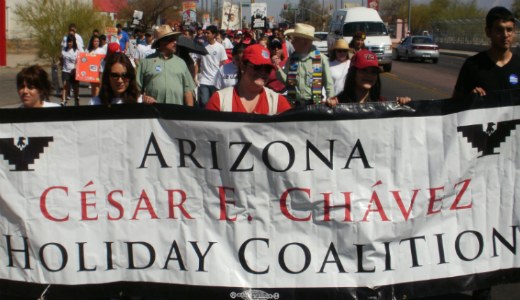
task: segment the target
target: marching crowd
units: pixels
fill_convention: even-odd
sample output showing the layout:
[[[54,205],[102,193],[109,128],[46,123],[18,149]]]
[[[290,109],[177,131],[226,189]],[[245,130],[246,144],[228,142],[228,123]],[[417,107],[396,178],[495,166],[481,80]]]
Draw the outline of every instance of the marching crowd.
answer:
[[[195,30],[185,29],[180,26],[161,25],[147,32],[136,31],[136,47],[129,48],[130,39],[119,23],[117,27],[117,41],[107,43],[107,37],[95,30],[86,47],[74,24],[70,24],[68,34],[64,36],[62,43],[61,76],[63,85],[61,106],[66,106],[71,92],[76,105],[79,105],[79,83],[76,79],[77,54],[84,50],[89,53],[106,55],[101,66],[100,83],[91,83],[91,97],[89,104],[143,103],[148,104],[163,103],[192,106],[211,110],[274,115],[281,113],[294,107],[319,104],[325,104],[332,107],[342,103],[356,103],[384,101],[377,55],[364,48],[365,32],[356,32],[349,45],[342,39],[337,40],[327,55],[317,50],[313,44],[315,28],[299,22],[293,28],[283,31],[279,29],[261,31],[247,30],[220,30],[213,25]],[[467,99],[474,94],[485,96],[487,91],[517,89],[518,80],[519,58],[510,51],[515,31],[514,17],[510,11],[501,6],[490,9],[486,18],[486,33],[491,43],[490,49],[468,59],[462,68],[453,95],[453,99]],[[48,101],[52,86],[45,71],[40,66],[31,66],[18,73],[17,86],[23,107],[46,107],[59,105]],[[397,97],[398,104],[406,104],[412,100],[408,97]]]
[[[276,29],[258,35],[253,31],[223,31],[212,25],[194,32],[176,26],[162,25],[151,31],[137,33],[137,46],[134,54],[129,51],[129,37],[118,24],[118,43],[106,43],[106,37],[95,31],[86,48],[89,53],[106,54],[102,68],[101,83],[91,85],[91,105],[103,105],[127,103],[142,103],[147,104],[162,103],[192,106],[210,110],[275,115],[299,106],[323,104],[333,107],[342,103],[358,103],[384,101],[377,55],[364,48],[365,33],[357,32],[349,45],[342,38],[335,43],[327,57],[313,46],[314,28],[308,24],[297,23],[294,28],[283,31]],[[511,52],[516,27],[513,14],[505,7],[494,7],[487,13],[485,32],[490,41],[489,49],[467,59],[460,72],[453,94],[454,101],[467,101],[474,95],[485,96],[493,91],[518,90],[520,67],[520,57]],[[24,108],[60,106],[49,101],[52,86],[47,73],[42,67],[35,65],[23,69],[16,77],[18,93]],[[84,42],[72,23],[69,32],[63,39],[62,64],[62,105],[66,105],[71,88],[76,105],[79,105],[78,83],[75,77],[77,54],[84,49]],[[489,298],[489,290],[474,292],[474,298],[485,299]],[[395,101],[404,105],[412,100],[408,97],[398,97]]]
[[[107,43],[107,37],[95,29],[86,48],[82,37],[77,33],[75,24],[71,24],[62,42],[61,73],[63,88],[60,92],[62,100],[61,105],[66,106],[72,95],[75,105],[79,105],[79,83],[76,79],[76,69],[79,53],[84,51],[89,53],[106,55],[100,67],[100,83],[90,83],[91,98],[89,105],[143,102],[147,104],[164,103],[199,107],[212,110],[276,115],[297,106],[323,103],[333,107],[339,103],[350,102],[385,101],[380,95],[379,69],[377,56],[363,48],[364,33],[360,32],[356,34],[357,45],[349,47],[344,40],[337,40],[330,54],[331,60],[313,46],[314,27],[299,22],[294,28],[283,31],[279,29],[260,31],[246,30],[228,31],[220,30],[214,25],[192,31],[177,26],[161,25],[152,31],[136,32],[136,47],[131,51],[129,45],[129,37],[118,23],[118,42]],[[18,88],[23,107],[50,107],[59,105],[49,101],[52,87],[44,69],[37,65],[23,69],[18,76]],[[358,91],[354,97],[341,93],[345,88]],[[358,81],[346,81],[349,71],[354,77],[359,77]],[[410,97],[396,99],[401,103],[409,103]],[[29,94],[27,86],[33,86],[37,91]],[[32,98],[30,94],[40,94]]]

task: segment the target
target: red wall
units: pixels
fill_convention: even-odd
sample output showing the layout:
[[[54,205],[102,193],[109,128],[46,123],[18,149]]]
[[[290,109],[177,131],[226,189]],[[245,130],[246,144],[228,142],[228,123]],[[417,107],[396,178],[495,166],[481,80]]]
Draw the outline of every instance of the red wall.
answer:
[[[6,66],[7,62],[6,55],[7,51],[6,36],[6,1],[4,0],[0,0],[0,66]]]

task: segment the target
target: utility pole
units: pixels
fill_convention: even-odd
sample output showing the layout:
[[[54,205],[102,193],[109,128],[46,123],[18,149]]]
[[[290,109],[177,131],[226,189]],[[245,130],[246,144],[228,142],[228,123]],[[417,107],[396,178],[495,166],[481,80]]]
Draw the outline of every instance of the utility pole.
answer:
[[[411,0],[408,0],[408,31],[410,34],[411,36]]]
[[[322,23],[322,31],[325,31],[325,21],[324,17],[325,15],[324,0],[322,0],[322,15],[321,19]]]

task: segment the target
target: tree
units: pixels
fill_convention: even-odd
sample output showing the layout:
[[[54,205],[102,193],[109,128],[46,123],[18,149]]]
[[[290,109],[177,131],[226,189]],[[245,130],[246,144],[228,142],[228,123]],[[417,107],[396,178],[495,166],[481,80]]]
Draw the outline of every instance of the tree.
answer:
[[[142,22],[144,26],[148,28],[153,26],[157,21],[158,19],[167,20],[181,20],[181,0],[129,0],[127,7],[121,10],[118,17],[128,21],[132,20],[134,10],[143,11],[143,18]]]
[[[516,18],[520,18],[520,0],[514,0],[511,7],[512,11]]]
[[[477,7],[476,0],[467,1],[463,0],[433,0],[428,4],[417,4],[414,0],[410,0],[412,5],[411,14],[411,25],[412,33],[419,33],[423,30],[432,30],[432,23],[441,20],[462,19],[479,18],[484,16],[484,12]],[[387,0],[381,4],[381,14],[386,22],[395,22],[398,18],[404,20],[408,20],[408,6],[409,0]]]
[[[75,23],[79,33],[84,39],[86,43],[90,37],[91,32],[95,29],[103,30],[106,26],[113,26],[111,20],[107,17],[95,11],[90,4],[75,0],[28,0],[22,4],[17,4],[14,12],[21,22],[31,33],[31,37],[35,39],[38,45],[39,57],[50,60],[52,64],[57,63],[61,54],[61,42],[63,37],[68,31],[68,24]]]
[[[380,13],[384,21],[389,22],[396,22],[397,19],[401,19],[403,20],[408,18],[408,0],[387,0],[381,2]]]
[[[280,17],[291,23],[295,21],[299,23],[305,23],[314,26],[317,30],[321,30],[327,24],[330,19],[330,15],[327,13],[322,15],[322,5],[318,1],[314,0],[300,0],[299,6],[295,7],[286,7],[290,9],[280,11]]]

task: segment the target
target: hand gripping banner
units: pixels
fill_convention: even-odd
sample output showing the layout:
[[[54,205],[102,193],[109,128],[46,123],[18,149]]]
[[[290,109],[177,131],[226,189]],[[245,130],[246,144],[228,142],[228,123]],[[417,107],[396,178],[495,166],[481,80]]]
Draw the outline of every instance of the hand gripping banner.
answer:
[[[131,105],[45,109],[9,109],[0,111],[0,285],[2,293],[33,296],[48,288],[49,295],[66,297],[79,292],[86,297],[116,294],[174,295],[202,299],[341,299],[374,297],[390,298],[426,296],[487,287],[500,282],[518,280],[519,182],[520,108],[515,101],[478,103],[466,107],[449,100],[413,102],[408,108],[392,103],[347,104],[333,110],[319,106],[272,117],[202,111],[173,105]]]

